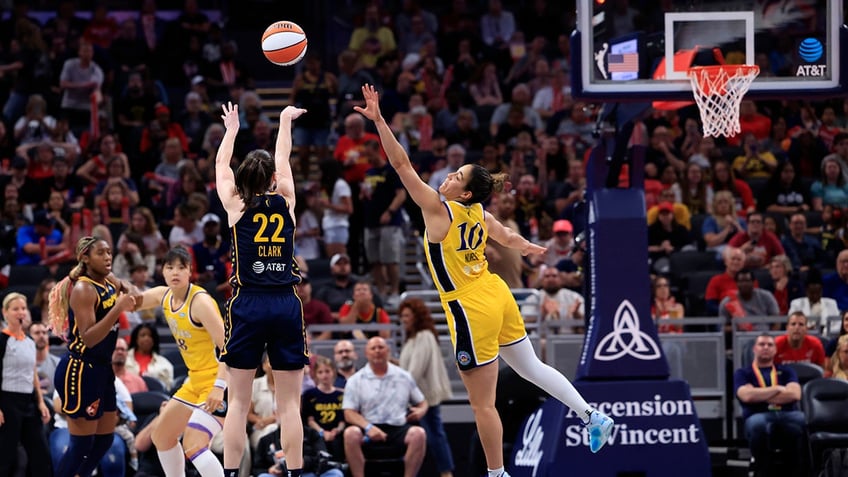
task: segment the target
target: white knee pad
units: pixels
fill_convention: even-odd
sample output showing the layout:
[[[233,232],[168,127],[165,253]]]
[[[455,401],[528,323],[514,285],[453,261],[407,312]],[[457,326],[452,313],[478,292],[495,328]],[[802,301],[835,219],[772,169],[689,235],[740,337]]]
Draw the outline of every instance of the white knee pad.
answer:
[[[210,439],[222,430],[222,426],[215,417],[203,410],[195,408],[189,420],[188,427],[197,429],[208,434]]]

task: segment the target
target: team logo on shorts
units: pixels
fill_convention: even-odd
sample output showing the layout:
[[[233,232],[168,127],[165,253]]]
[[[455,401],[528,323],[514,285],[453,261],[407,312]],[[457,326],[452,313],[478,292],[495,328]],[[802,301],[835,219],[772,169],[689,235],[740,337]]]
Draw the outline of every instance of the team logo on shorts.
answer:
[[[101,399],[98,399],[86,408],[86,413],[91,417],[95,416],[99,408],[100,400]]]
[[[465,351],[460,351],[457,355],[457,360],[459,364],[464,366],[470,364],[471,360],[471,357],[469,353]]]

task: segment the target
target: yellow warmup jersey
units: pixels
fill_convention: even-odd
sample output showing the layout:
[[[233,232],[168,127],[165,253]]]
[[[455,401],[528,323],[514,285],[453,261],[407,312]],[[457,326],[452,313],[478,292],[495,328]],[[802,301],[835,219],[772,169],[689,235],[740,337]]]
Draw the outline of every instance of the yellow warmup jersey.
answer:
[[[210,335],[203,327],[200,321],[192,319],[190,312],[192,301],[198,294],[207,293],[202,287],[192,284],[189,288],[183,304],[175,310],[172,305],[173,291],[169,289],[164,295],[162,305],[164,312],[165,318],[178,346],[184,362],[190,373],[219,367],[215,352],[215,346]],[[224,321],[216,307],[216,319]]]
[[[447,209],[451,219],[451,223],[448,233],[442,242],[432,243],[425,232],[425,252],[433,279],[439,292],[443,294],[458,291],[485,275],[489,274],[487,261],[484,253],[488,234],[482,205],[478,203],[467,206],[454,201],[444,201],[443,204]]]

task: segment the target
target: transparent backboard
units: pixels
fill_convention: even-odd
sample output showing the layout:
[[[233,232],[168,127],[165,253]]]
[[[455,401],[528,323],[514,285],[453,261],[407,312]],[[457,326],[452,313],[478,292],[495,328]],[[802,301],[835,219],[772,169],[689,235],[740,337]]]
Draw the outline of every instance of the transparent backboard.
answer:
[[[843,0],[652,0],[578,0],[577,30],[573,36],[573,60],[572,85],[575,96],[614,100],[692,99],[692,95],[687,73],[688,67],[721,64],[757,64],[761,73],[751,86],[749,95],[753,97],[776,97],[797,94],[835,95],[845,91],[846,52],[842,47],[848,35],[844,26]]]

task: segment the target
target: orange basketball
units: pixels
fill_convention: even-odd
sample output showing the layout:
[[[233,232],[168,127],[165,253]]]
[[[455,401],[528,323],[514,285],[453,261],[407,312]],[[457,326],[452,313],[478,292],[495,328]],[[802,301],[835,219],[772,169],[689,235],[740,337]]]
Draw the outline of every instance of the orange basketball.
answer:
[[[287,21],[280,21],[272,24],[266,29],[262,37],[262,46],[263,52],[267,59],[273,63],[284,66],[295,64],[303,58],[307,49],[307,39],[303,30],[297,24]]]

